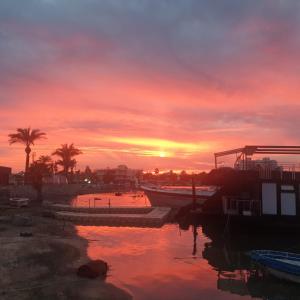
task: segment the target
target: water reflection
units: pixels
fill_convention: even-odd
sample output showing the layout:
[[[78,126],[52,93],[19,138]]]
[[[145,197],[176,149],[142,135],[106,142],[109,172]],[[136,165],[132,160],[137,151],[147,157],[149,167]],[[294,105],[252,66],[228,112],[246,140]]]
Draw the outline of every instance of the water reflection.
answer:
[[[250,299],[254,297],[260,299],[289,300],[300,299],[300,289],[297,285],[279,280],[265,275],[260,269],[255,266],[245,254],[245,251],[264,248],[282,250],[293,249],[294,252],[300,252],[300,242],[299,237],[274,235],[249,237],[250,236],[224,236],[223,232],[208,225],[200,225],[184,223],[182,227],[177,224],[168,224],[161,228],[157,229],[152,228],[106,227],[78,226],[78,233],[89,240],[88,254],[92,259],[101,258],[109,262],[111,269],[108,280],[118,286],[127,290],[137,299],[220,299],[224,300],[235,299]]]
[[[209,224],[202,227],[204,232],[209,236],[211,242],[205,243],[203,251],[203,257],[217,271],[217,288],[221,290],[242,296],[249,295],[252,297],[263,299],[282,299],[300,299],[300,287],[295,284],[279,280],[269,275],[262,269],[251,261],[249,257],[244,253],[254,249],[268,249],[286,251],[290,251],[300,253],[300,238],[294,235],[287,235],[283,236],[277,233],[266,235],[260,235],[259,233],[250,236],[246,235],[237,235],[231,236],[225,235],[221,230],[215,230]]]
[[[79,195],[75,197],[71,200],[71,205],[79,207],[114,207],[118,206],[125,207],[140,207],[151,206],[149,201],[142,191],[138,191],[136,192],[127,192],[120,195],[117,193],[109,193],[89,194]]]

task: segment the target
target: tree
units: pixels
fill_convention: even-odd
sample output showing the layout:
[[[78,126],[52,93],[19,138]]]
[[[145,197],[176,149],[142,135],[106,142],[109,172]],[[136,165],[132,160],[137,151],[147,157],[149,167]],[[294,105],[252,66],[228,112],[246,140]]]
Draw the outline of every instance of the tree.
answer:
[[[62,148],[58,148],[51,154],[60,157],[60,159],[56,161],[56,164],[62,166],[63,168],[63,172],[68,179],[69,169],[73,170],[77,163],[76,159],[73,158],[76,156],[82,154],[82,152],[77,148],[75,148],[73,143],[69,145],[67,144],[62,144],[61,147]]]
[[[103,181],[105,184],[109,184],[114,181],[115,177],[115,173],[114,170],[107,169],[104,174],[103,177]]]
[[[39,162],[47,164],[51,164],[53,163],[52,159],[50,155],[41,155],[38,160]]]
[[[55,164],[52,159],[50,155],[43,155],[39,157],[38,162],[43,163],[47,165],[48,165],[49,168],[52,174],[54,173],[55,169]]]
[[[168,181],[171,183],[173,183],[177,181],[178,177],[176,173],[174,172],[172,171],[174,170],[170,170],[168,174]]]
[[[191,176],[188,174],[187,173],[185,170],[182,170],[180,174],[180,179],[182,182],[186,182],[189,181],[189,180]]]
[[[20,143],[26,146],[25,149],[26,156],[25,171],[25,176],[28,172],[29,164],[29,158],[31,151],[31,145],[34,145],[35,142],[40,139],[45,138],[46,134],[46,133],[42,132],[38,129],[33,129],[29,128],[18,128],[16,133],[9,134],[9,144]]]
[[[47,160],[43,159],[46,157],[42,156],[41,156],[39,160],[36,161],[31,164],[28,170],[28,175],[29,181],[37,192],[37,199],[38,201],[42,201],[42,194],[43,178],[53,173],[53,166],[52,161]]]
[[[151,172],[145,172],[147,173],[142,173],[142,179],[146,181],[154,181],[155,177]]]
[[[87,177],[90,178],[92,174],[92,171],[90,167],[88,166],[87,165],[84,172]]]

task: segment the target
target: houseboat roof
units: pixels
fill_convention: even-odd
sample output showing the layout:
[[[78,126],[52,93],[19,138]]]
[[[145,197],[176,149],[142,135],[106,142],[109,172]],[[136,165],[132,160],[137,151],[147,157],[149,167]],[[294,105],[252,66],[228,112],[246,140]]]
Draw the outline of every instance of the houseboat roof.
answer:
[[[215,159],[215,167],[216,169],[218,164],[217,159],[219,157],[235,154],[237,155],[237,160],[241,159],[239,158],[244,158],[248,156],[251,156],[255,154],[265,154],[276,155],[280,154],[293,155],[299,155],[300,153],[300,146],[277,146],[257,145],[247,145],[241,148],[238,148],[225,151],[219,152],[214,153]]]

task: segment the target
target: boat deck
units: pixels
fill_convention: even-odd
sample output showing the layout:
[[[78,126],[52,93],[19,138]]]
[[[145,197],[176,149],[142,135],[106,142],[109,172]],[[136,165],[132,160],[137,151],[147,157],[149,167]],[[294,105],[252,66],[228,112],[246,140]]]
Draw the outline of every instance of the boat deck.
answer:
[[[300,261],[291,260],[289,259],[275,259],[281,262],[290,264],[295,265],[300,267]]]

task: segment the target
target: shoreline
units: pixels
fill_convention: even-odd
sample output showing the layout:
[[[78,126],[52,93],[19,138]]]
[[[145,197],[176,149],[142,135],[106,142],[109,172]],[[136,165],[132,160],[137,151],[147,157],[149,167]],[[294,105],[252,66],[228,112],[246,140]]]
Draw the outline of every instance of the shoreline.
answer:
[[[0,217],[0,242],[2,246],[0,249],[1,260],[0,267],[0,299],[7,300],[13,299],[17,300],[60,299],[85,299],[89,300],[104,299],[112,299],[123,300],[132,299],[132,296],[125,291],[117,287],[98,278],[94,279],[89,279],[77,277],[76,272],[77,268],[82,264],[88,261],[87,251],[88,241],[78,236],[75,225],[54,219],[43,217],[43,209],[41,205],[24,208],[2,210]],[[27,226],[15,222],[23,217],[30,220],[32,226]],[[32,233],[32,237],[21,237],[19,232],[27,232]]]
[[[79,195],[90,194],[95,194],[108,193],[118,191],[126,192],[132,190],[131,188],[121,188],[115,185],[99,185],[73,184],[44,184],[42,190],[43,201],[46,201],[55,199],[57,201],[67,201]],[[0,186],[0,200],[3,199],[4,200],[10,197],[23,197],[28,198],[33,201],[37,198],[37,193],[31,185],[9,185],[5,186]]]

